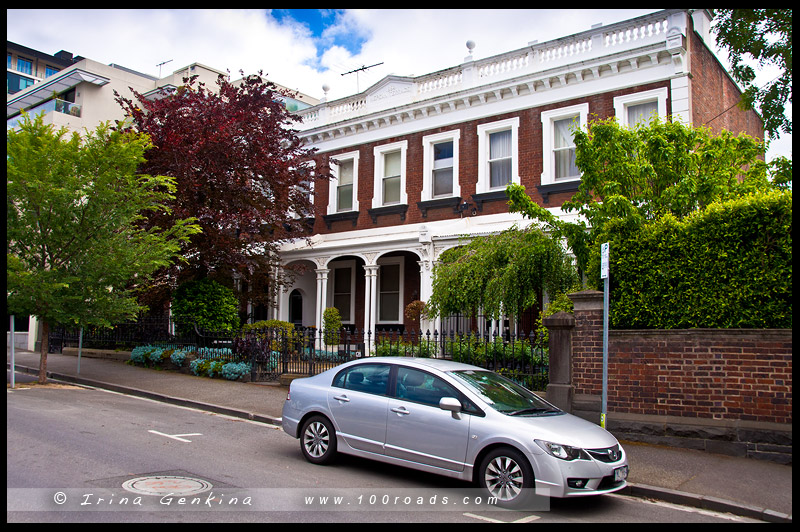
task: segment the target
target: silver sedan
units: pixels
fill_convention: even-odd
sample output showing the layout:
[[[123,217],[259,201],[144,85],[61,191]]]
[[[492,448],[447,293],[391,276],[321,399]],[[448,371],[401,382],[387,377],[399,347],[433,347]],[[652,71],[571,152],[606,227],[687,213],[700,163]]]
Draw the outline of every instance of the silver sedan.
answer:
[[[315,376],[292,381],[282,414],[282,426],[286,433],[300,440],[302,453],[308,461],[317,464],[328,464],[338,452],[475,482],[501,505],[513,507],[524,502],[533,493],[556,497],[583,496],[614,492],[625,487],[628,470],[626,454],[614,436],[595,424],[564,412],[508,379],[482,368],[440,359],[384,357],[370,357],[343,364]]]

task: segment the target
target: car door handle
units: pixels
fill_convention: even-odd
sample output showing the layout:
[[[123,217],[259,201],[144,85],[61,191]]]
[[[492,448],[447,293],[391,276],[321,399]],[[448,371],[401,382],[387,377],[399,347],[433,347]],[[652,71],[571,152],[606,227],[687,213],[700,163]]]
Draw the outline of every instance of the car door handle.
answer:
[[[391,408],[391,411],[401,415],[406,415],[410,414],[410,410],[409,412],[404,406],[400,406],[400,407]]]
[[[348,402],[351,400],[345,395],[341,395],[337,396],[334,396],[334,399],[340,401],[344,402]]]

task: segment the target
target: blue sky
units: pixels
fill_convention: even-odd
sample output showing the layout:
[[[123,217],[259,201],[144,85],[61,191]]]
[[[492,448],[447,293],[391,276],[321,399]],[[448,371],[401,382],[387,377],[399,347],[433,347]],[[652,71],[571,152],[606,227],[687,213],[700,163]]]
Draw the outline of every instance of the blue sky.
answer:
[[[317,52],[320,57],[330,46],[336,45],[344,48],[353,55],[357,55],[361,52],[361,48],[368,38],[359,32],[330,32],[330,28],[335,27],[338,18],[343,14],[344,10],[328,9],[272,9],[270,15],[280,23],[285,24],[293,21],[301,24],[309,28],[312,37],[317,45]]]

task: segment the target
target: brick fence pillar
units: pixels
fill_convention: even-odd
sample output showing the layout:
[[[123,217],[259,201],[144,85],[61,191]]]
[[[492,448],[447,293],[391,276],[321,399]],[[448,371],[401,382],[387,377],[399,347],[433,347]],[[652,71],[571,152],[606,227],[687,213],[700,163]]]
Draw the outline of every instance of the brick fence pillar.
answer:
[[[586,290],[567,295],[574,302],[574,310],[575,326],[572,337],[572,384],[575,388],[577,394],[601,396],[602,392],[602,357],[603,347],[602,336],[603,314],[603,292],[592,290]]]
[[[543,325],[548,329],[549,339],[549,383],[546,389],[548,401],[567,412],[571,412],[574,393],[574,387],[572,383],[572,330],[576,322],[572,314],[559,312],[543,319]]]

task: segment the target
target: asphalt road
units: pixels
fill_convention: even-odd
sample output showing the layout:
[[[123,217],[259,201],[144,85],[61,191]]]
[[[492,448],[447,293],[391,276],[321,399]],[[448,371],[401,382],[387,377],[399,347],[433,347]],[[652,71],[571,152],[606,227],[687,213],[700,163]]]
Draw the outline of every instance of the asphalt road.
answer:
[[[474,498],[479,494],[471,485],[454,480],[346,456],[330,467],[313,466],[302,458],[298,442],[276,427],[98,390],[48,385],[7,391],[7,522],[454,522],[728,522],[738,518],[615,495],[573,500],[551,500],[540,512],[512,512],[497,510]]]

